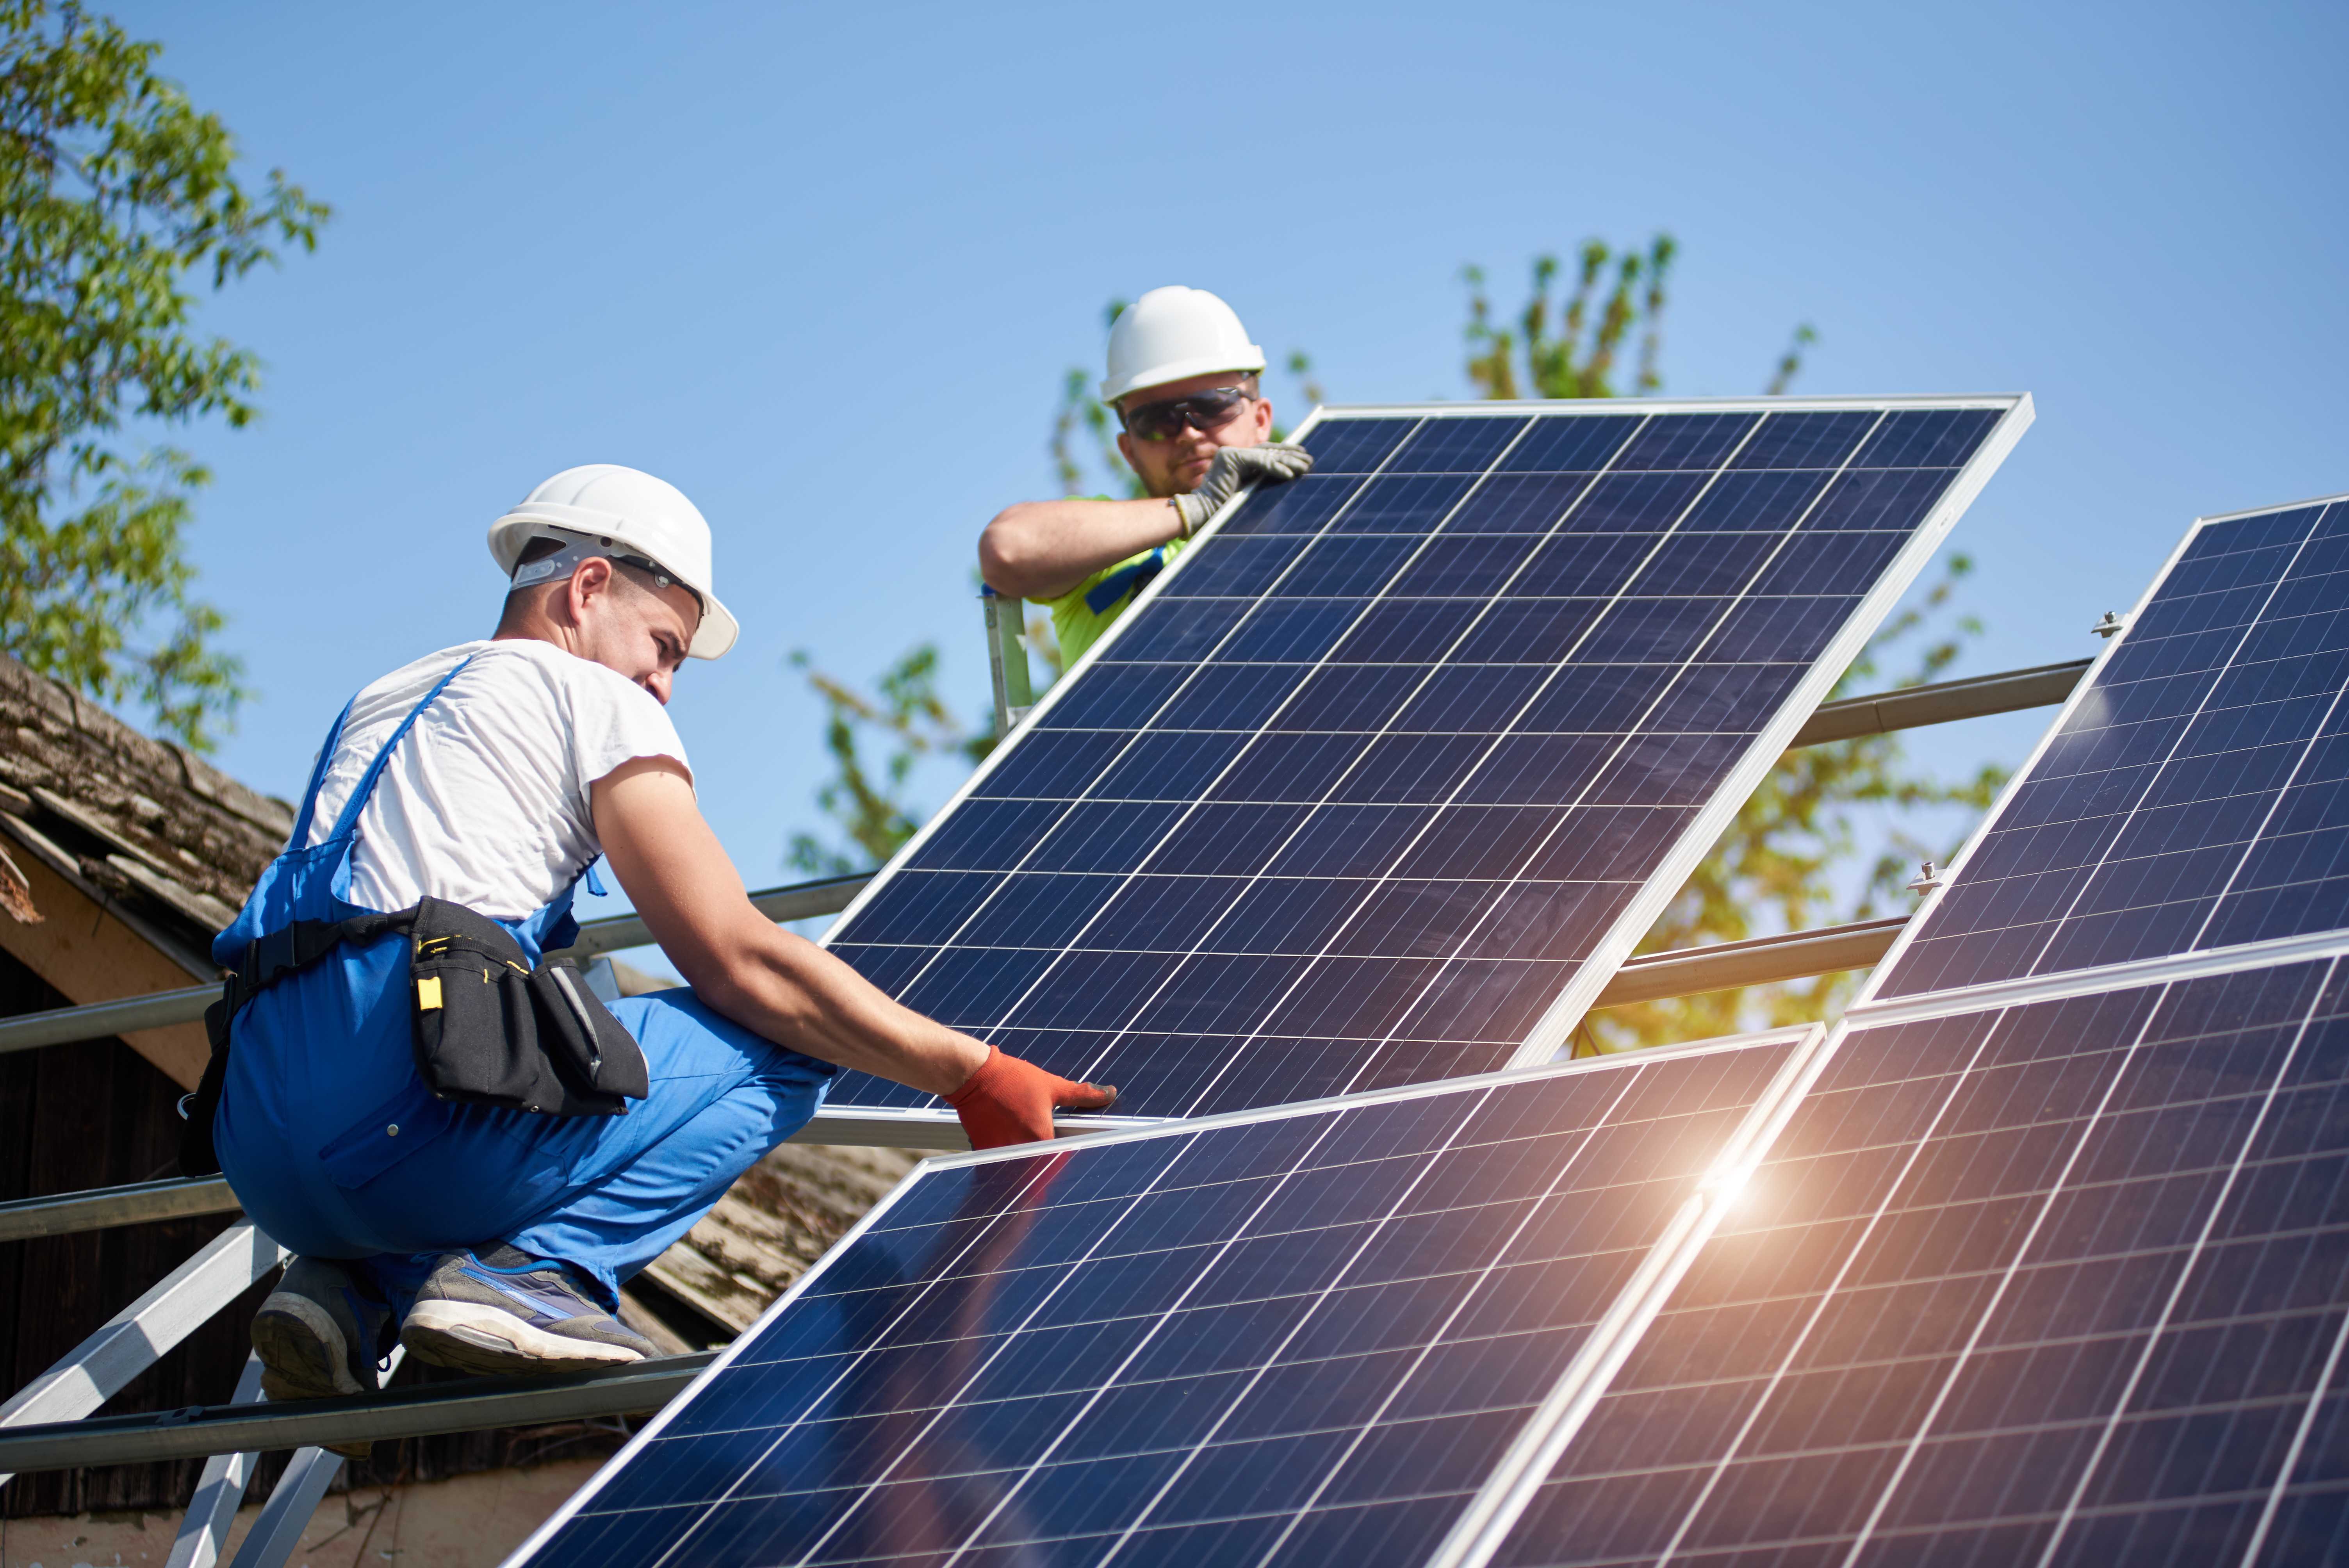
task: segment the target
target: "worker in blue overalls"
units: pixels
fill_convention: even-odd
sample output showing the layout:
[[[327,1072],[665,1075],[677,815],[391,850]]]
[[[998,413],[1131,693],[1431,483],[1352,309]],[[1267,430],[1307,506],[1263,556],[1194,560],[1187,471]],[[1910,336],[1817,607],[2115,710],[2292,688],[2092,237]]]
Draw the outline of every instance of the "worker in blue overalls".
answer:
[[[655,1347],[616,1318],[617,1286],[692,1225],[750,1164],[811,1119],[840,1068],[860,1069],[945,1096],[978,1147],[1050,1137],[1053,1109],[1104,1109],[1115,1092],[1061,1080],[897,1005],[846,965],[761,916],[698,810],[687,753],[663,707],[683,660],[723,655],[738,627],[712,591],[709,529],[684,494],[636,469],[597,464],[557,474],[492,526],[491,549],[512,583],[495,636],[429,654],[364,688],[344,711],[319,754],[290,842],[214,949],[231,976],[214,1026],[215,1058],[191,1123],[261,1229],[297,1254],[253,1326],[270,1398],[314,1398],[368,1389],[393,1336],[423,1360],[479,1373],[573,1370],[642,1359]],[[575,972],[540,957],[574,941],[573,887],[601,855],[688,986],[602,1005],[582,995]]]

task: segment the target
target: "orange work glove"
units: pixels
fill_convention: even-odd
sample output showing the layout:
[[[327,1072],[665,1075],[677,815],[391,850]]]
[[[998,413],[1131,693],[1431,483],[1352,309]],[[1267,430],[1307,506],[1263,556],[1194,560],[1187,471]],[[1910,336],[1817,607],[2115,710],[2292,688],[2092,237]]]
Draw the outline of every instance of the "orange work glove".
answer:
[[[1066,1080],[991,1047],[988,1057],[960,1088],[947,1096],[975,1149],[980,1150],[1053,1138],[1052,1113],[1057,1108],[1096,1112],[1108,1109],[1116,1102],[1117,1089]]]

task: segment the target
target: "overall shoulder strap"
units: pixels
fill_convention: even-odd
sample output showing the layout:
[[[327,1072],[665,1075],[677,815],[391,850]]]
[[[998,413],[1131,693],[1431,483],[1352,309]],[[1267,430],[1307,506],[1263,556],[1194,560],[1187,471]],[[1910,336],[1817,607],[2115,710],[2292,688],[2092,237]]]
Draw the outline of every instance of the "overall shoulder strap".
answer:
[[[291,850],[303,848],[313,820],[317,799],[332,758],[338,748],[341,738],[356,702],[356,694],[335,720],[316,759],[287,846]]]
[[[373,792],[394,750],[436,698],[478,655],[470,655],[451,669],[416,704],[382,747],[344,805],[327,841],[347,837],[355,830],[358,817]]]

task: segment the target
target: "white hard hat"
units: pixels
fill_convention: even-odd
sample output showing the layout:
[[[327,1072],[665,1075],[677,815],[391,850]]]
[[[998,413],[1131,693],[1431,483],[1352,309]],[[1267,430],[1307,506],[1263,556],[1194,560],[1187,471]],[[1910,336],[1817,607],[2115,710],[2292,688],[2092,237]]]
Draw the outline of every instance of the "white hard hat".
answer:
[[[1133,391],[1216,371],[1259,373],[1268,363],[1261,348],[1251,343],[1237,314],[1214,293],[1170,284],[1144,294],[1119,315],[1110,333],[1107,378],[1101,385],[1101,400],[1110,404]]]
[[[688,651],[690,656],[714,660],[736,642],[740,624],[712,592],[711,532],[700,512],[680,490],[650,474],[620,465],[591,464],[568,469],[542,482],[523,500],[490,526],[488,543],[501,569],[512,577],[528,542],[555,531],[586,536],[650,559],[699,596],[704,613]]]

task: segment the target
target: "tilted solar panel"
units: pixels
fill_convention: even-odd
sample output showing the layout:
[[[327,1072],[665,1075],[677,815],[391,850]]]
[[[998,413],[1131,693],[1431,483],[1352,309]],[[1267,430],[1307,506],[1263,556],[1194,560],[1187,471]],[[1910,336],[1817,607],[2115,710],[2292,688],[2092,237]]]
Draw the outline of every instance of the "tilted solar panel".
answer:
[[[2176,978],[1935,1016],[1930,999],[1843,1036],[1745,1188],[1493,1561],[1515,1568],[1640,1564],[2285,1564],[2337,1563],[2349,1547],[2349,971],[2339,955],[2228,973],[2170,964]]]
[[[833,930],[832,949],[906,1003],[1067,1075],[1120,1085],[1122,1114],[1184,1117],[1547,1061],[2027,423],[2028,399],[2003,398],[1567,404],[1324,410],[1301,433],[1317,471],[1247,498],[1174,564]],[[930,1107],[916,1091],[852,1077],[833,1096],[843,1107]]]
[[[1869,995],[1899,996],[2349,927],[2349,497],[2199,521],[1930,904],[1889,958]]]
[[[1087,1140],[1048,1152],[1002,1150],[926,1164],[527,1543],[514,1561],[537,1565],[869,1563],[1423,1563],[1499,1479],[1533,1463],[1545,1434],[1565,1432],[1605,1377],[1608,1336],[1653,1306],[1710,1220],[1702,1180],[1739,1162],[1790,1062],[1818,1041],[1816,1028]]]

